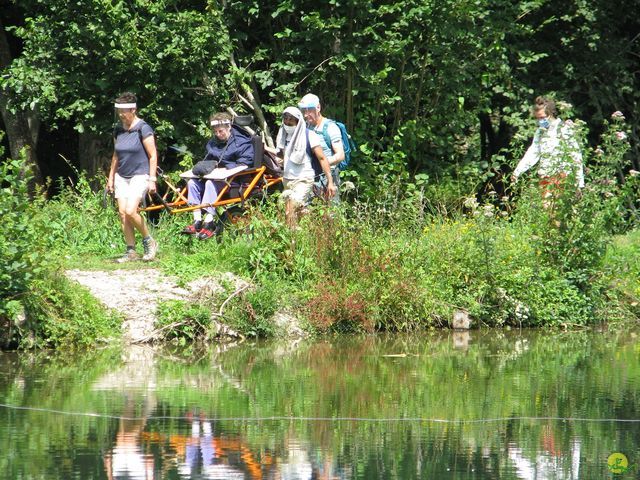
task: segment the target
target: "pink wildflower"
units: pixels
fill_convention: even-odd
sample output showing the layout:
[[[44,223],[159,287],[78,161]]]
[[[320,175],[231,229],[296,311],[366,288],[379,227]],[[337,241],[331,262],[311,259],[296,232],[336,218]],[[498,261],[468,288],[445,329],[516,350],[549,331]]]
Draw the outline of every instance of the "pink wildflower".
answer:
[[[617,120],[621,121],[626,119],[625,118],[624,114],[620,111],[616,111],[612,113],[611,117],[613,120]]]
[[[622,131],[617,131],[616,134],[616,138],[621,141],[625,140],[627,137],[626,133]]]

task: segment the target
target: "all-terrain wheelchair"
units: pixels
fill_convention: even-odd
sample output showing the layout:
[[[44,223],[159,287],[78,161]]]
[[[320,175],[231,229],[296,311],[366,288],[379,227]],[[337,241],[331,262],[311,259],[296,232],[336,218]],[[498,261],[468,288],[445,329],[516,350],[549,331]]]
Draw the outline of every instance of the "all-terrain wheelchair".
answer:
[[[172,214],[184,213],[207,207],[214,207],[218,218],[216,222],[216,234],[220,234],[225,225],[233,221],[245,211],[246,203],[252,200],[264,200],[271,192],[282,189],[282,170],[276,161],[275,156],[266,151],[262,138],[249,127],[254,119],[251,115],[245,116],[235,116],[232,123],[235,135],[245,135],[250,137],[254,151],[253,166],[235,172],[230,170],[231,175],[221,178],[214,173],[200,177],[204,179],[214,179],[224,183],[214,202],[195,205],[189,205],[187,198],[187,186],[182,184],[182,180],[174,182],[167,173],[158,168],[157,176],[160,182],[159,188],[163,193],[148,194],[138,211],[147,212],[156,212],[164,210]]]

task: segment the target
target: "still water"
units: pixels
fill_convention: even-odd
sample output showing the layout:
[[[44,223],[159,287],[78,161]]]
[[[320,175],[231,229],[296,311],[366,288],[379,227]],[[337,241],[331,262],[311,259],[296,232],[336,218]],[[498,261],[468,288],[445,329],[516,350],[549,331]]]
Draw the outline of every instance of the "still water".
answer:
[[[296,342],[263,342],[173,350],[139,347],[123,350],[110,348],[83,353],[0,353],[0,479],[528,479],[567,479],[640,478],[640,342],[637,333],[578,332],[568,333],[503,332],[489,331],[456,334],[449,332],[427,333],[408,337],[374,336]]]

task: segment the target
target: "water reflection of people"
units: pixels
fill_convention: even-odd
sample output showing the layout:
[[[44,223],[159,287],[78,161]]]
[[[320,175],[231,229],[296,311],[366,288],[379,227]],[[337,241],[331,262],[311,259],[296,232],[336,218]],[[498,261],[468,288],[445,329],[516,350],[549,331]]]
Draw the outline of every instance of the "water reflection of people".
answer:
[[[144,454],[142,447],[141,436],[145,426],[147,417],[150,413],[151,406],[146,396],[142,406],[142,414],[136,412],[136,401],[128,397],[123,415],[120,419],[114,447],[105,455],[104,462],[108,480],[121,479],[131,479],[150,480],[155,478],[154,465],[154,458],[152,454]]]
[[[302,442],[292,439],[285,444],[285,459],[280,462],[279,467],[279,478],[282,480],[337,480],[346,479],[351,477],[348,471],[338,467],[329,448],[317,448],[311,453],[310,447],[305,446]]]
[[[242,480],[246,478],[255,479],[263,479],[262,466],[242,441],[222,436],[214,436],[214,424],[202,414],[198,415],[191,412],[186,415],[191,424],[190,436],[174,435],[170,436],[170,443],[177,455],[178,464],[177,468],[180,478],[190,478]],[[269,455],[263,455],[265,459],[270,460]]]
[[[296,441],[290,440],[287,446],[287,456],[286,461],[280,464],[280,474],[282,480],[312,480],[313,467],[308,455],[307,451],[301,443]]]
[[[196,417],[190,412],[186,417],[191,418],[191,436],[187,438],[184,453],[184,461],[178,465],[178,472],[182,477],[190,478],[191,474],[197,469],[201,458],[203,470],[207,467],[213,465],[216,454],[216,449],[212,433],[212,427],[211,422],[205,419]]]
[[[515,468],[515,472],[518,478],[529,480],[556,478],[564,478],[568,480],[576,480],[580,478],[579,471],[580,464],[581,444],[580,440],[577,439],[572,442],[570,456],[570,465],[567,465],[568,457],[550,455],[547,453],[537,453],[533,459],[525,457],[525,452],[515,444],[510,443],[507,448],[508,456]]]

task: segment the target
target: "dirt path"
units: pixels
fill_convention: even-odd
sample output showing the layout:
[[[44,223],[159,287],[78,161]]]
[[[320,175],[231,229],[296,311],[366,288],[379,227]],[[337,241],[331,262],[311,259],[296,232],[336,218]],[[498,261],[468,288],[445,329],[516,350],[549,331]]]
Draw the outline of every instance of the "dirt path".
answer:
[[[66,273],[69,278],[76,281],[85,287],[99,300],[106,306],[119,312],[125,317],[122,328],[125,339],[132,342],[140,342],[149,336],[154,329],[155,321],[155,314],[159,301],[175,299],[180,300],[188,300],[193,290],[178,287],[175,279],[167,276],[154,268],[143,269],[123,269],[108,271],[94,271],[68,270]]]
[[[231,297],[249,288],[249,283],[229,272],[197,279],[182,287],[178,286],[177,279],[169,276],[154,268],[141,268],[137,269],[123,269],[104,271],[97,270],[85,271],[76,269],[66,271],[66,276],[88,289],[90,293],[106,306],[119,312],[125,319],[122,326],[122,333],[125,340],[132,343],[140,343],[152,340],[156,319],[156,310],[159,303],[166,300],[201,301],[211,298],[214,294],[225,291],[223,284],[232,285],[235,290]],[[278,336],[289,337],[303,337],[307,335],[302,329],[297,318],[284,312],[277,312],[272,319]],[[212,323],[219,336],[243,337],[222,323],[223,319],[212,319]]]

